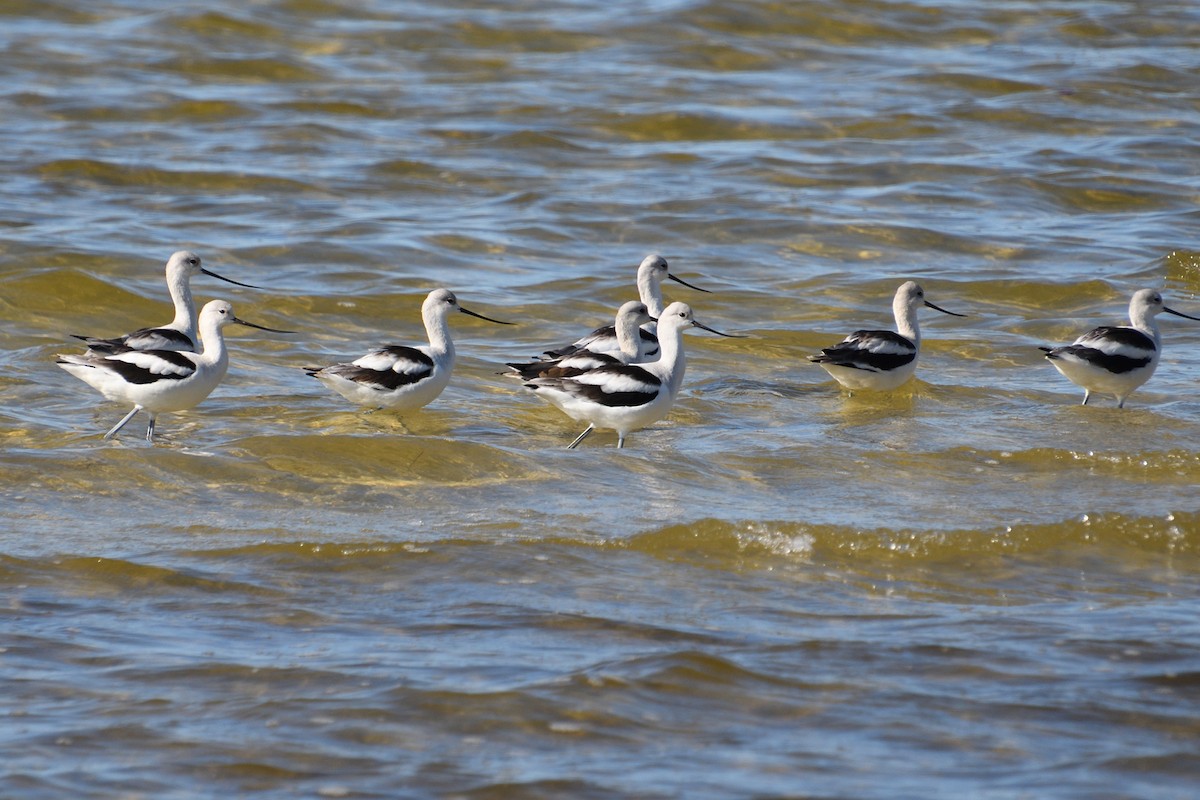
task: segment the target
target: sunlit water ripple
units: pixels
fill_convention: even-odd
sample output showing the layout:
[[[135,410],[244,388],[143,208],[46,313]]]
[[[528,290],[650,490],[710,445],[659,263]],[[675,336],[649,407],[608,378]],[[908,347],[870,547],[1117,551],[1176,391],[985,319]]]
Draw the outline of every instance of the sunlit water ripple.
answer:
[[[1200,161],[1199,10],[1183,2],[932,2],[346,3],[327,0],[176,6],[129,2],[15,4],[0,9],[4,191],[0,196],[0,549],[3,796],[23,797],[516,797],[1193,798],[1198,784],[1200,527],[1199,324],[1164,316],[1160,371],[1119,412],[1107,397],[1086,406],[1036,349],[1122,319],[1133,289],[1159,287],[1173,308],[1200,315],[1195,166]],[[616,448],[607,432],[565,451],[580,427],[500,375],[503,364],[567,341],[632,297],[635,265],[653,251],[710,295],[667,284],[706,323],[750,338],[688,333],[689,373],[673,416]],[[113,443],[99,438],[124,412],[53,366],[74,333],[110,335],[169,319],[161,265],[182,247],[200,252],[211,269],[262,291],[196,278],[197,298],[228,297],[241,317],[298,334],[231,331],[232,370],[220,388],[192,413],[163,415],[153,448],[133,424]],[[298,369],[421,338],[419,303],[432,286],[451,287],[468,307],[519,326],[452,320],[460,360],[450,387],[432,407],[404,418],[354,411]],[[962,320],[926,312],[919,379],[892,396],[846,395],[804,358],[859,327],[890,325],[891,294],[909,277]]]

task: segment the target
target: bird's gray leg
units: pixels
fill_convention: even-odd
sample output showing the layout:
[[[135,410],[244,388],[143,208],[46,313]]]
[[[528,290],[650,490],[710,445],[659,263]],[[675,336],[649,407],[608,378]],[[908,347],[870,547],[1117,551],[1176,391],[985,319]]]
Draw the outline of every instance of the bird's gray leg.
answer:
[[[139,405],[135,405],[135,407],[112,428],[104,435],[103,439],[107,440],[111,438],[137,414],[143,407]]]
[[[594,425],[590,425],[585,430],[568,445],[567,449],[575,449],[594,429]]]

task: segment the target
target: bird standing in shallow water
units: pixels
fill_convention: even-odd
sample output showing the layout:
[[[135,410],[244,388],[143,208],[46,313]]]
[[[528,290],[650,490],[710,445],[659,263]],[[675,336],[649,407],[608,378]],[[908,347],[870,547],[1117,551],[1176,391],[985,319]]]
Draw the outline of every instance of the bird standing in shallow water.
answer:
[[[134,403],[134,408],[103,437],[107,439],[112,437],[141,410],[147,410],[150,416],[146,434],[147,441],[152,442],[157,414],[191,409],[205,399],[222,380],[228,368],[228,356],[222,331],[226,325],[234,323],[272,332],[291,333],[261,326],[236,318],[231,303],[214,299],[204,306],[199,319],[199,330],[203,348],[197,353],[166,350],[137,350],[127,347],[114,347],[111,352],[89,352],[82,355],[59,355],[56,363],[71,374],[92,386],[113,402]]]
[[[823,349],[820,355],[810,357],[811,361],[818,364],[843,386],[852,391],[857,390],[887,391],[897,388],[909,380],[915,372],[920,349],[921,338],[918,317],[919,309],[924,306],[952,316],[965,316],[939,307],[926,300],[923,289],[915,282],[907,281],[898,288],[893,301],[893,311],[898,332],[883,330],[860,330],[851,334],[836,346]]]
[[[663,312],[662,280],[668,279],[698,291],[709,293],[709,290],[702,289],[686,282],[669,272],[668,262],[661,255],[651,254],[643,259],[637,271],[637,285],[641,302],[645,304],[651,317],[658,319]],[[584,351],[603,353],[621,352],[621,344],[618,340],[614,326],[603,326],[569,345],[545,352],[542,357],[546,360],[555,360]],[[642,327],[639,338],[638,362],[658,357],[659,347],[653,322]]]
[[[354,361],[321,368],[313,367],[305,368],[309,374],[351,402],[371,409],[412,410],[425,406],[440,395],[449,381],[456,356],[448,325],[448,314],[458,311],[497,324],[512,324],[487,317],[460,306],[454,294],[446,289],[438,289],[429,293],[422,305],[422,316],[429,341],[428,346],[386,346],[373,351]]]
[[[1160,359],[1162,347],[1161,336],[1155,317],[1160,311],[1200,322],[1200,317],[1189,316],[1165,306],[1161,293],[1151,289],[1142,289],[1133,294],[1129,308],[1130,326],[1102,326],[1085,333],[1069,345],[1052,348],[1040,348],[1056,369],[1069,380],[1085,389],[1083,405],[1087,404],[1092,392],[1114,394],[1121,409],[1126,399],[1152,376]]]
[[[190,251],[176,251],[169,259],[166,265],[166,282],[175,310],[175,319],[163,327],[139,329],[123,336],[109,339],[73,334],[74,338],[84,340],[91,351],[110,352],[122,347],[138,350],[164,350],[190,352],[197,350],[197,315],[190,288],[190,278],[201,273],[246,288],[260,288],[226,278],[202,267],[200,256]]]
[[[596,428],[614,429],[618,434],[618,448],[623,447],[627,435],[632,431],[647,427],[667,416],[677,395],[686,367],[682,335],[688,327],[698,327],[725,337],[731,336],[697,322],[690,307],[677,301],[666,308],[658,322],[661,356],[655,361],[600,366],[569,377],[538,377],[524,385],[574,419],[587,422],[589,426],[567,446],[572,450]]]

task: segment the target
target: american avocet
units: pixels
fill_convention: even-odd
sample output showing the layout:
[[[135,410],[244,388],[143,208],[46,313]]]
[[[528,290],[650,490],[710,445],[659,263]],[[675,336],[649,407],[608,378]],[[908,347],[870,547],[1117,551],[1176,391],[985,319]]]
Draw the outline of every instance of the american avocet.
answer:
[[[386,346],[369,353],[351,363],[343,363],[321,368],[313,367],[306,368],[308,373],[354,404],[375,409],[385,408],[402,411],[423,407],[438,397],[448,383],[455,361],[455,349],[449,333],[448,316],[451,312],[459,312],[498,324],[512,324],[487,317],[462,307],[451,291],[438,289],[429,293],[422,305],[422,316],[429,341],[429,346]]]
[[[670,411],[682,381],[686,365],[682,337],[684,329],[695,326],[722,336],[731,336],[695,321],[691,307],[676,301],[664,311],[658,322],[661,358],[644,363],[605,365],[568,377],[538,377],[524,385],[574,419],[588,422],[588,427],[567,446],[573,449],[596,428],[614,429],[618,434],[618,448],[623,447],[627,435],[632,431],[646,427],[665,417]]]
[[[170,323],[161,327],[139,329],[123,336],[109,339],[79,335],[73,336],[86,342],[91,350],[110,351],[124,347],[137,350],[195,351],[197,347],[197,315],[190,288],[190,278],[201,273],[246,288],[260,288],[224,277],[202,267],[200,257],[192,251],[177,251],[171,255],[166,265],[166,282],[175,310],[175,319]]]
[[[199,331],[203,347],[199,353],[164,350],[136,350],[126,347],[116,347],[112,353],[90,352],[83,355],[59,355],[57,362],[63,369],[97,389],[109,400],[134,404],[133,409],[104,435],[105,440],[111,438],[142,409],[150,413],[146,436],[147,441],[153,441],[156,418],[159,413],[187,410],[202,402],[223,379],[228,367],[228,355],[222,332],[226,325],[234,323],[272,332],[291,333],[262,326],[236,318],[231,303],[214,299],[205,305],[199,317]]]
[[[639,360],[640,349],[639,344],[640,325],[658,321],[651,315],[646,305],[640,301],[629,301],[622,305],[616,315],[614,327],[620,349],[615,352],[598,353],[585,350],[551,361],[536,361],[529,363],[507,363],[513,371],[507,374],[526,380],[542,377],[569,377],[601,366],[627,364]]]
[[[668,262],[661,255],[651,254],[643,259],[637,271],[637,286],[641,302],[645,304],[651,316],[657,319],[663,312],[662,280],[668,279],[698,291],[709,293],[710,291],[693,285],[670,273]],[[606,353],[616,353],[621,351],[621,345],[617,338],[614,326],[603,326],[569,345],[544,352],[543,357],[547,360],[554,360],[583,351]],[[638,361],[658,357],[659,348],[654,327],[655,323],[648,323],[640,332]]]
[[[1092,392],[1113,394],[1122,408],[1128,396],[1152,376],[1160,359],[1162,347],[1161,336],[1155,316],[1161,312],[1193,320],[1200,320],[1167,307],[1160,293],[1152,289],[1142,289],[1133,294],[1129,307],[1130,326],[1104,326],[1095,328],[1076,339],[1073,344],[1054,348],[1040,347],[1056,369],[1069,380],[1085,389],[1083,404],[1087,404]]]
[[[954,316],[966,316],[941,308],[926,300],[923,289],[915,282],[907,281],[898,288],[893,301],[893,311],[898,332],[886,330],[859,330],[849,335],[838,345],[823,349],[820,355],[809,357],[848,390],[866,390],[885,391],[895,389],[910,379],[916,370],[921,340],[917,312],[923,306]]]

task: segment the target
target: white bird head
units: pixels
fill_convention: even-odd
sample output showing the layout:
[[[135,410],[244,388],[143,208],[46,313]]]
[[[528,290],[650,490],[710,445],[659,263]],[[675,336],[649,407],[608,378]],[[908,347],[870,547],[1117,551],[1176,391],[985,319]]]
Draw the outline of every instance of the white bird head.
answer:
[[[645,257],[639,266],[637,281],[639,288],[645,285],[660,286],[663,279],[671,280],[694,290],[709,293],[710,291],[690,284],[674,275],[670,274],[668,262],[663,256],[656,254],[650,254]]]
[[[619,308],[616,316],[621,320],[630,324],[635,327],[657,320],[651,315],[646,304],[639,301],[628,301]]]
[[[167,280],[169,284],[186,284],[191,277],[202,274],[222,280],[232,284],[249,288],[261,288],[256,286],[235,281],[203,268],[200,256],[192,251],[182,250],[172,254],[168,260],[166,267]]]
[[[721,332],[695,320],[692,309],[687,304],[680,302],[674,302],[667,307],[659,318],[658,323],[660,331],[675,329],[686,329],[690,327],[696,327],[724,337],[733,338],[745,338],[740,336]]]
[[[285,333],[295,333],[295,332],[270,328],[242,320],[235,315],[232,304],[224,300],[212,300],[207,303],[201,311],[199,319],[201,330],[220,330],[229,324],[237,324],[270,332]]]
[[[915,319],[915,314],[922,306],[931,308],[945,314],[962,317],[966,315],[948,311],[926,300],[923,288],[914,281],[907,281],[898,288],[893,303],[893,309],[897,317],[906,316]]]
[[[1192,320],[1200,320],[1200,318],[1181,313],[1167,306],[1160,292],[1153,289],[1141,289],[1134,293],[1130,301],[1129,316],[1134,328],[1151,329],[1153,318],[1159,313],[1166,313]]]
[[[453,312],[461,312],[493,323],[509,325],[513,323],[493,319],[469,310],[459,304],[455,295],[447,289],[435,289],[428,294],[422,305],[422,316],[427,319],[431,318],[445,320],[448,315]]]

